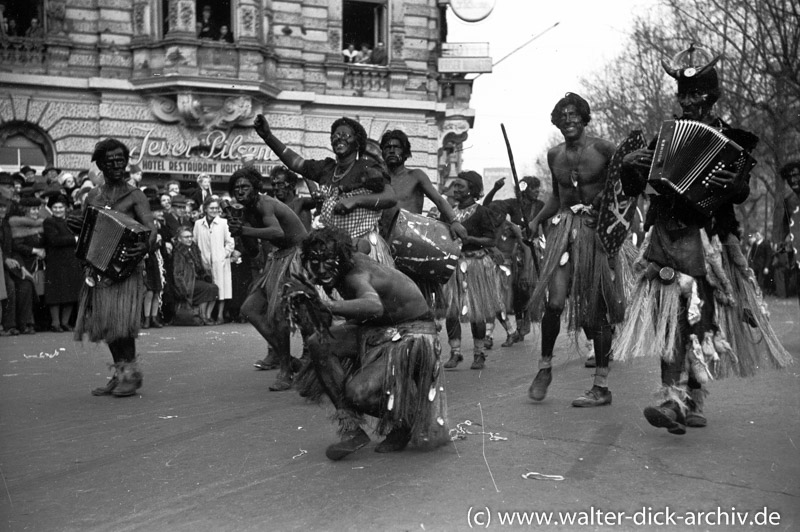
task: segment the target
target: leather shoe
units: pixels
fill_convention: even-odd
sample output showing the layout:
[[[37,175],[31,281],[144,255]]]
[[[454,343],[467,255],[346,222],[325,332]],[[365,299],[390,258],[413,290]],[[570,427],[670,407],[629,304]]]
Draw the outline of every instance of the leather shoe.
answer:
[[[581,396],[575,399],[572,403],[572,407],[593,407],[611,404],[612,400],[612,395],[609,389],[594,385],[591,389],[587,391]]]
[[[536,401],[542,401],[546,396],[548,388],[552,380],[552,368],[541,368],[535,377],[528,391],[529,398]]]
[[[515,332],[508,336],[506,340],[506,341],[501,344],[502,347],[509,347],[513,345],[515,343],[520,342],[523,340],[518,331],[515,331]]]
[[[686,431],[684,414],[681,411],[677,404],[672,401],[668,401],[657,407],[649,407],[645,408],[643,413],[648,422],[655,427],[662,428],[666,428],[668,432],[672,434],[683,435]]]
[[[282,372],[281,370],[278,374],[274,383],[269,386],[269,391],[285,391],[290,389],[292,385],[292,378],[290,373]]]
[[[405,427],[399,427],[391,430],[384,440],[375,447],[375,452],[381,453],[385,453],[402,451],[408,444],[411,438],[411,430]]]
[[[366,445],[370,442],[369,436],[360,428],[346,433],[345,433],[341,442],[333,444],[326,449],[326,457],[331,460],[337,461],[358,450]]]
[[[456,367],[463,360],[463,356],[459,353],[451,351],[450,359],[444,364],[444,369],[452,369]]]

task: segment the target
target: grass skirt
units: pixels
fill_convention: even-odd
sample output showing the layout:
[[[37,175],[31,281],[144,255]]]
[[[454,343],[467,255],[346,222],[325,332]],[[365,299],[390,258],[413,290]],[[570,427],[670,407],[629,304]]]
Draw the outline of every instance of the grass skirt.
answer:
[[[495,320],[498,313],[503,311],[505,307],[497,265],[491,255],[485,250],[480,250],[473,252],[463,253],[458,262],[458,266],[455,272],[444,286],[444,303],[447,309],[446,318],[455,318],[462,322],[479,323]]]
[[[141,311],[145,289],[143,277],[143,268],[141,264],[130,277],[120,282],[108,284],[102,280],[93,288],[84,283],[81,291],[74,337],[76,341],[82,341],[85,335],[93,342],[104,341],[108,343],[118,340],[137,337],[141,326]]]
[[[719,379],[734,375],[741,377],[752,376],[763,364],[778,368],[785,367],[793,362],[791,355],[783,348],[769,322],[768,314],[752,270],[748,268],[737,239],[730,235],[723,246],[717,236],[710,239],[702,232],[707,274],[705,278],[695,280],[685,275],[689,282],[708,282],[713,289],[715,314],[713,326],[700,339],[701,349],[707,360],[714,358],[713,377]],[[650,280],[646,274],[647,262],[642,258],[649,241],[649,234],[634,267],[635,284],[628,309],[628,316],[623,326],[617,329],[612,348],[615,360],[623,361],[628,359],[647,356],[657,356],[668,362],[674,360],[676,351],[687,349],[691,346],[689,331],[683,331],[679,325],[679,315],[687,309],[687,289],[681,290],[681,281],[663,285],[657,278]]]
[[[627,259],[631,245],[625,250],[609,258],[596,233],[596,214],[585,213],[575,214],[568,208],[559,212],[560,220],[552,229],[546,244],[545,255],[538,282],[531,298],[529,309],[533,320],[540,321],[544,313],[549,286],[559,268],[566,252],[567,261],[566,267],[570,268],[571,285],[566,303],[568,330],[575,331],[582,327],[594,328],[601,325],[622,323],[625,313],[626,286],[629,282],[630,272]]]
[[[300,257],[300,248],[295,246],[270,253],[267,257],[261,275],[254,281],[252,290],[262,290],[267,301],[267,305],[265,317],[269,320],[285,320],[286,313],[282,301],[283,289],[289,275],[301,273],[302,268]]]
[[[383,390],[378,391],[382,397],[382,412],[375,431],[381,435],[387,434],[397,425],[411,428],[411,444],[421,447],[437,447],[449,441],[447,406],[441,359],[441,347],[435,325],[432,321],[413,321],[393,327],[362,327],[359,331],[359,357],[355,359],[340,359],[348,381],[357,376],[362,367],[372,364],[381,364],[384,369]],[[319,401],[326,395],[312,363],[307,365],[295,379],[295,385],[302,396],[314,401]],[[340,434],[355,428],[363,421],[361,414],[349,411],[345,417],[338,411],[333,417],[340,422]]]

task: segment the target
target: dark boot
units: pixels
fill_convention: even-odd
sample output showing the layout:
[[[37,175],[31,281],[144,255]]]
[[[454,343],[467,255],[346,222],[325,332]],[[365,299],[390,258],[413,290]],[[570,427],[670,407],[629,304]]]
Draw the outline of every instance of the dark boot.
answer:
[[[96,388],[91,391],[92,396],[102,396],[111,395],[119,383],[119,379],[118,364],[113,364],[114,373],[108,382],[105,386]]]
[[[684,414],[678,404],[671,400],[663,403],[657,407],[648,407],[644,409],[644,415],[647,420],[652,426],[660,428],[666,428],[668,432],[672,434],[683,435],[686,431],[686,420]]]
[[[484,353],[475,353],[474,356],[474,360],[469,369],[478,370],[484,369],[485,365],[485,361],[486,357],[485,357]]]
[[[522,337],[518,331],[516,331],[513,333],[508,335],[507,340],[500,345],[503,347],[508,347],[513,346],[514,343],[520,342],[523,340]]]
[[[330,460],[337,461],[358,450],[366,445],[370,442],[369,436],[365,433],[363,429],[359,428],[352,431],[346,432],[343,436],[341,441],[326,448],[326,455]]]
[[[552,381],[552,368],[548,366],[549,367],[541,367],[538,372],[529,388],[528,394],[530,399],[537,401],[541,401],[545,399],[549,386]]]
[[[142,386],[143,376],[136,362],[121,362],[119,365],[119,383],[111,393],[117,397],[125,397],[134,395],[138,389]]]
[[[274,383],[269,386],[269,391],[285,391],[290,389],[292,385],[292,377],[291,370],[286,370],[288,371],[280,370],[278,374]]]
[[[150,317],[148,316],[142,320],[141,328],[144,329],[149,329],[150,327]]]
[[[704,399],[707,392],[701,388],[696,389],[690,389],[688,402],[689,409],[686,416],[686,425],[693,428],[699,428],[707,426],[707,420],[703,413]]]
[[[257,369],[262,370],[268,370],[277,369],[279,366],[279,362],[274,350],[268,347],[268,353],[266,357],[262,360],[257,361],[254,365]]]
[[[411,432],[409,428],[405,427],[397,427],[392,429],[383,441],[376,446],[375,452],[381,453],[398,452],[403,450],[408,444],[411,438]]]
[[[151,326],[154,328],[163,328],[163,323],[161,323],[157,316],[152,316],[151,319]]]
[[[443,366],[447,369],[451,369],[456,368],[459,363],[464,360],[461,354],[460,349],[455,349],[451,348],[450,358]]]

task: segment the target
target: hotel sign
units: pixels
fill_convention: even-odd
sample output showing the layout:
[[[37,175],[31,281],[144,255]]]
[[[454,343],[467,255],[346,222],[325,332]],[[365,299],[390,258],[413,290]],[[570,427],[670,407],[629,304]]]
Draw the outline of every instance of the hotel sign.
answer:
[[[242,135],[229,136],[226,132],[218,130],[212,131],[198,138],[187,141],[172,142],[152,137],[155,128],[132,127],[131,134],[135,137],[141,136],[141,142],[130,150],[130,163],[138,165],[147,173],[180,174],[192,174],[207,173],[212,177],[212,181],[225,181],[235,171],[243,166],[243,160],[249,159],[254,162],[253,166],[265,175],[280,162],[266,145],[246,145]]]

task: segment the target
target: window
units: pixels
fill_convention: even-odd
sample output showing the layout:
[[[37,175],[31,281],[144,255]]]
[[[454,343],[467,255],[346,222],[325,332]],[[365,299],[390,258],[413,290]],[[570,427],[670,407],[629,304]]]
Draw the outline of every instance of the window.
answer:
[[[0,167],[5,171],[13,173],[19,171],[20,168],[27,165],[35,169],[40,173],[47,165],[47,160],[40,146],[39,146],[21,134],[16,134],[5,139],[0,147]]]
[[[45,20],[44,0],[3,0],[1,3],[5,4],[5,10],[3,15],[7,35],[14,37],[20,37],[31,36],[32,33],[38,33],[33,37],[43,38],[44,34]]]
[[[201,39],[216,41],[233,42],[232,26],[231,21],[231,4],[230,0],[196,0],[197,30],[197,36]],[[223,35],[223,31],[227,31],[227,35]]]
[[[365,45],[369,51],[373,51],[378,43],[383,43],[386,49],[387,39],[386,28],[387,12],[385,0],[344,0],[342,13],[343,27],[343,47],[347,49],[352,44],[356,51],[360,51]]]

